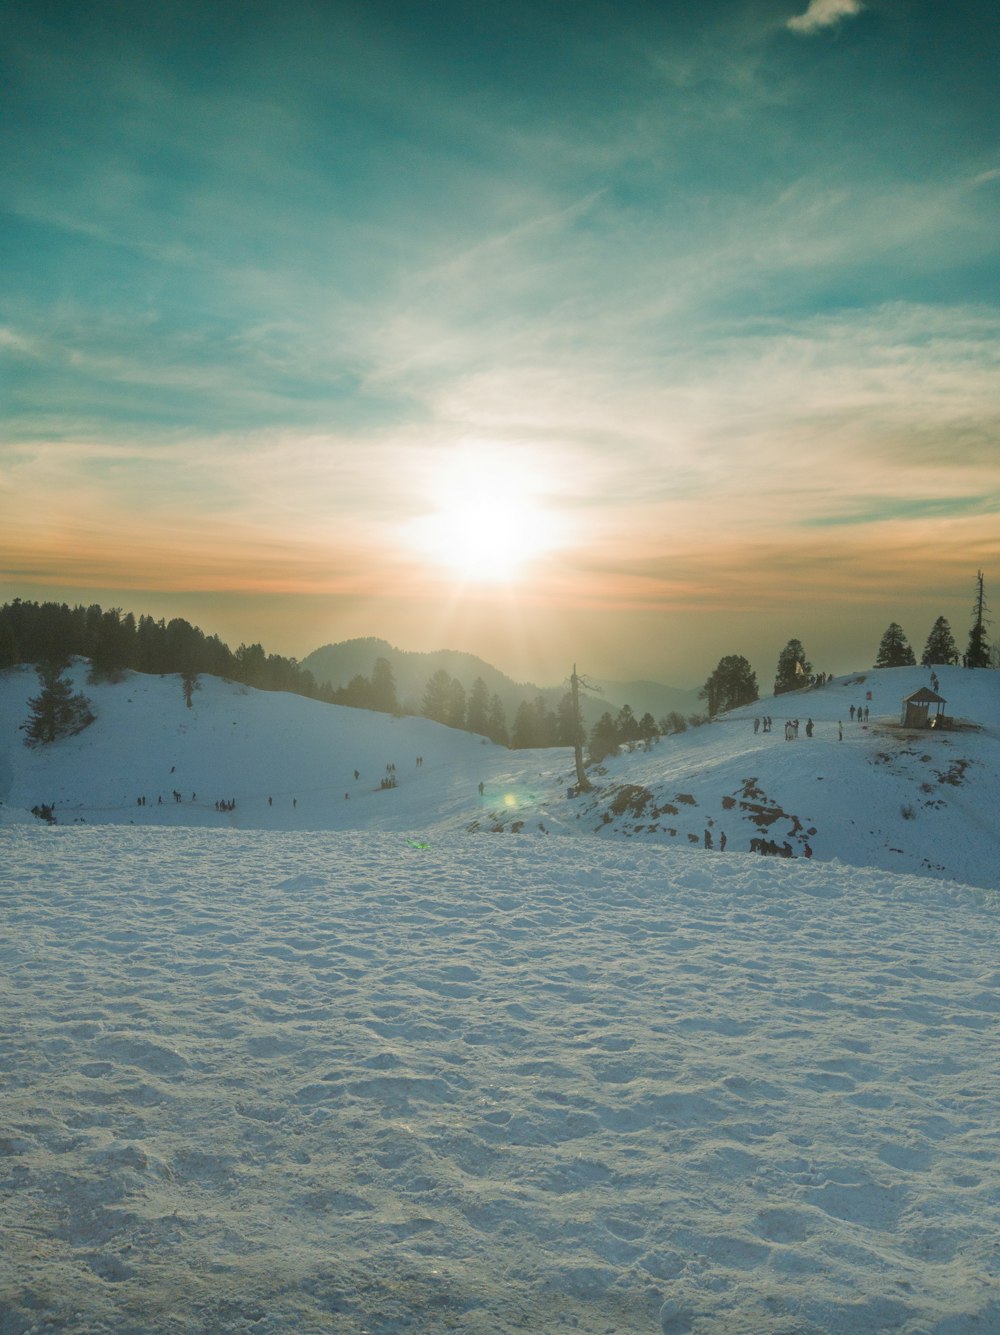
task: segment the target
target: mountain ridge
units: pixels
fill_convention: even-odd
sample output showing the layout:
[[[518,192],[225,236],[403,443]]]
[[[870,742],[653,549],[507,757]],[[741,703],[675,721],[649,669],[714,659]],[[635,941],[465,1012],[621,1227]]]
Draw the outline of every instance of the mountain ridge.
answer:
[[[553,710],[569,689],[568,673],[564,684],[547,686],[517,681],[478,656],[465,651],[446,649],[423,651],[402,650],[378,637],[360,637],[321,646],[302,659],[300,665],[312,673],[318,684],[344,687],[357,674],[370,678],[376,659],[382,657],[392,665],[398,696],[406,712],[419,713],[423,692],[434,671],[443,670],[460,682],[468,693],[477,677],[481,677],[490,693],[500,696],[510,725],[520,703],[541,697]],[[671,711],[687,715],[700,709],[697,689],[678,688],[649,680],[620,681],[605,679],[592,679],[597,693],[581,692],[581,707],[586,724],[590,727],[605,710],[617,711],[627,703],[637,718],[648,712],[658,721]]]

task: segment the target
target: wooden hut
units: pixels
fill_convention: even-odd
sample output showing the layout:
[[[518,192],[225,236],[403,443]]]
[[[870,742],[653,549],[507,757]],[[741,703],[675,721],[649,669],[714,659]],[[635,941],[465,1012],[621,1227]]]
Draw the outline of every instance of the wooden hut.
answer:
[[[923,687],[902,699],[901,723],[903,727],[918,729],[936,728],[943,725],[946,700],[929,688]]]

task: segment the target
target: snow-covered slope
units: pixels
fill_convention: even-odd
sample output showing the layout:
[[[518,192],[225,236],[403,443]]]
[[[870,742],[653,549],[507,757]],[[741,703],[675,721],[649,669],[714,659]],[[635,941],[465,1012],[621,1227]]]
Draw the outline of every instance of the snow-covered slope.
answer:
[[[595,794],[579,801],[579,821],[593,831],[705,846],[705,831],[716,849],[724,833],[728,850],[748,850],[755,838],[789,846],[792,857],[803,857],[807,846],[815,858],[936,876],[987,887],[1000,887],[1000,673],[938,667],[941,691],[955,727],[938,731],[904,729],[900,725],[902,698],[928,683],[927,669],[903,668],[860,673],[834,680],[823,688],[756,702],[675,739],[663,739],[648,752],[637,751],[605,763]],[[799,719],[797,739],[786,742],[784,723]],[[772,731],[754,731],[754,719],[773,716]],[[867,721],[857,722],[858,707],[869,710]]]
[[[746,852],[761,838],[819,859],[923,874],[995,888],[1000,864],[1000,673],[938,669],[948,714],[966,726],[950,731],[916,733],[899,728],[900,699],[929,680],[926,669],[891,669],[839,678],[822,689],[757,702],[706,726],[609,760],[593,775],[594,793],[567,800],[575,776],[569,751],[514,752],[422,719],[390,717],[246,688],[205,676],[187,709],[178,678],[130,674],[121,685],[86,686],[84,664],[75,666],[76,682],[93,699],[98,721],[80,736],[33,750],[23,747],[18,729],[38,680],[27,668],[0,675],[0,819],[23,819],[36,804],[55,804],[58,823],[120,823],[271,829],[395,829],[437,834],[460,829],[634,837],[684,847],[726,844],[728,851]],[[792,715],[801,720],[797,741],[785,742],[783,724]],[[752,719],[772,715],[772,732],[754,732]],[[851,721],[850,705],[869,708],[868,723]],[[384,790],[390,764],[396,788]],[[216,808],[235,799],[233,811]]]
[[[940,672],[950,712],[976,727],[914,736],[896,728],[900,698],[927,680],[916,670],[874,673],[755,707],[602,765],[592,794],[568,799],[572,759],[564,752],[510,752],[419,719],[396,719],[203,680],[188,710],[178,679],[132,676],[117,686],[87,687],[99,718],[83,735],[31,751],[18,732],[37,682],[27,670],[0,675],[0,1329],[3,1335],[313,1335],[515,1335],[995,1335],[999,1332],[1000,904],[997,893],[998,674]],[[795,861],[749,854],[750,838],[788,842]],[[39,804],[55,804],[56,826],[29,814]],[[783,740],[786,715],[799,715],[799,740]],[[869,705],[869,723],[850,723],[850,704]],[[752,730],[770,712],[774,732]]]

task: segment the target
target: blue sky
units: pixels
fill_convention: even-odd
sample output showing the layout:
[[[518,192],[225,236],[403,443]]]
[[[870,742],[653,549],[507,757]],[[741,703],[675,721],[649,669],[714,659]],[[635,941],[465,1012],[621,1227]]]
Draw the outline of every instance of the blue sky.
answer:
[[[976,569],[1000,577],[999,287],[1000,111],[996,9],[984,3],[708,2],[704,4],[114,4],[9,6],[1,36],[0,571],[4,595],[97,602],[191,618],[208,630],[300,656],[325,641],[376,633],[406,648],[469,648],[517,675],[547,678],[572,656],[601,674],[703,680],[723,653],[746,653],[766,681],[787,638],[800,637],[819,668],[867,666],[890,619],[901,622],[919,651],[937,614],[965,632]],[[463,507],[483,542],[454,519]]]

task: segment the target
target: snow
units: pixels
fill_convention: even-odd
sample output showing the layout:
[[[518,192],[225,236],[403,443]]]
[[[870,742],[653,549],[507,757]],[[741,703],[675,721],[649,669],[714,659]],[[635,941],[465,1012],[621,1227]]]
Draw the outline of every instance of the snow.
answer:
[[[572,759],[563,752],[512,753],[421,720],[394,719],[203,680],[188,711],[177,680],[131,676],[119,686],[88,687],[99,720],[83,735],[29,751],[17,735],[36,678],[21,669],[0,675],[0,1045],[0,1332],[148,1332],[666,1332],[670,1335],[993,1335],[1000,1330],[1000,1079],[996,788],[999,710],[996,674],[939,671],[948,707],[978,729],[918,737],[895,729],[900,699],[928,675],[901,669],[766,703],[603,765],[596,794],[566,800]],[[762,808],[782,810],[767,828],[797,854],[787,861],[746,852]],[[816,737],[786,743],[780,726],[790,710],[817,723]],[[869,726],[849,724],[844,706],[873,691]],[[708,822],[729,836],[726,853],[702,847]],[[44,826],[27,811],[54,801],[58,825]],[[765,797],[723,803],[752,778]],[[773,714],[773,734],[753,734],[752,717]],[[397,789],[380,789],[387,764],[396,764]]]

